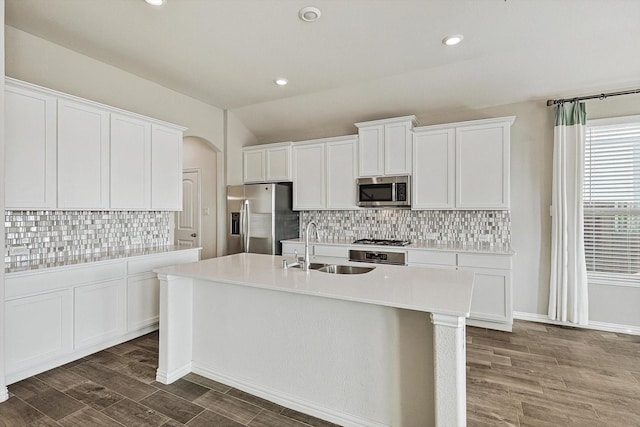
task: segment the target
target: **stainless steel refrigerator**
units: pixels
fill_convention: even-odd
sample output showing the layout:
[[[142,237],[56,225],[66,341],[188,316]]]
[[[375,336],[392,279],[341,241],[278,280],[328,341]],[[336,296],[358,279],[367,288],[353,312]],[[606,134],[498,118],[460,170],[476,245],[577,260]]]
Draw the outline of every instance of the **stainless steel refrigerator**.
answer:
[[[227,220],[228,224],[227,239],[227,254],[245,252],[280,255],[282,251],[281,240],[299,237],[299,213],[292,210],[292,187],[290,183],[270,183],[268,184],[252,184],[232,186],[227,186]]]

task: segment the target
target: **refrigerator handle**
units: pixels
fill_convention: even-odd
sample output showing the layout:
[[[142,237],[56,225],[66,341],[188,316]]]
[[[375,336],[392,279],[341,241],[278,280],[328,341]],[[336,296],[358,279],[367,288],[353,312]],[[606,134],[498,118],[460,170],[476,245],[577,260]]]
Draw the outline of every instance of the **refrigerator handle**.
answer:
[[[246,224],[245,233],[245,237],[244,235],[245,240],[244,244],[245,248],[245,252],[250,252],[250,204],[249,200],[245,200],[244,202],[246,207],[245,210],[245,226]]]
[[[239,231],[240,237],[240,248],[241,252],[245,252],[245,200],[243,200],[241,204],[240,211]]]

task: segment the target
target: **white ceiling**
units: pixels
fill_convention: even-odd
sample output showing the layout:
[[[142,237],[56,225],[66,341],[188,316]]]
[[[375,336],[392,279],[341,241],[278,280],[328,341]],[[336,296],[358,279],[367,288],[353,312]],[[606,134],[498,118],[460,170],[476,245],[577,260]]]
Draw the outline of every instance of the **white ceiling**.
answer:
[[[640,0],[217,0],[169,0],[160,8],[149,7],[141,0],[6,0],[6,24],[115,66],[215,106],[234,111],[240,119],[263,143],[321,131],[326,135],[357,132],[353,122],[401,115],[472,109],[547,98],[640,87]],[[318,6],[324,15],[315,23],[305,23],[297,18],[299,8],[310,5]],[[440,42],[444,36],[461,32],[466,39],[457,47],[446,47]],[[283,75],[291,81],[287,87],[277,87],[272,80]]]

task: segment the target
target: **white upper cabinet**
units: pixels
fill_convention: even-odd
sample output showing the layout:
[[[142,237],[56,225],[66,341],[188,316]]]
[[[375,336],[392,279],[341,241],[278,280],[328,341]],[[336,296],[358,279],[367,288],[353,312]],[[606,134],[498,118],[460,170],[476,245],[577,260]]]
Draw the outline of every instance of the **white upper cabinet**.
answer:
[[[261,182],[265,182],[266,173],[265,162],[266,154],[265,149],[243,149],[243,183]]]
[[[357,209],[356,196],[357,160],[357,137],[351,136],[327,142],[325,147],[326,153],[326,208],[334,210],[345,209]]]
[[[5,94],[5,205],[6,209],[31,209],[35,208],[52,209],[56,208],[56,143],[57,139],[56,98],[43,92],[13,83],[7,82]]]
[[[243,148],[243,183],[269,182],[284,182],[292,180],[291,151],[291,142],[285,142],[283,143],[277,143],[247,147]]]
[[[414,115],[396,118],[366,122],[357,123],[359,139],[358,146],[358,168],[359,176],[377,176],[410,174],[412,169],[412,144],[411,131],[416,120]]]
[[[356,168],[357,136],[348,136],[297,142],[293,145],[293,210],[357,209],[356,202],[355,183],[357,175]]]
[[[413,130],[413,147],[414,151],[412,193],[413,198],[412,209],[443,209],[496,210],[509,209],[510,165],[510,127],[516,117],[504,117],[500,118],[421,127]]]
[[[182,210],[182,133],[185,128],[6,77],[5,92],[5,146],[5,205],[8,209],[123,210]]]
[[[295,144],[292,149],[293,165],[293,210],[299,210],[324,209],[326,205],[326,192],[325,143],[305,143]]]
[[[433,131],[417,132],[413,133],[413,168],[412,191],[412,209],[455,209],[455,129],[443,129]]]
[[[152,136],[151,141],[151,206],[152,210],[173,210],[178,211],[182,210],[182,140],[183,134],[182,130],[171,127],[153,124],[151,131]]]
[[[113,209],[150,209],[151,205],[151,125],[148,121],[120,114],[111,113],[110,174],[111,189],[110,194],[111,202],[109,206]]]
[[[58,207],[66,209],[109,209],[109,112],[89,104],[65,99],[58,99]]]
[[[510,127],[514,119],[466,126],[456,128],[456,206],[461,209],[510,209]]]

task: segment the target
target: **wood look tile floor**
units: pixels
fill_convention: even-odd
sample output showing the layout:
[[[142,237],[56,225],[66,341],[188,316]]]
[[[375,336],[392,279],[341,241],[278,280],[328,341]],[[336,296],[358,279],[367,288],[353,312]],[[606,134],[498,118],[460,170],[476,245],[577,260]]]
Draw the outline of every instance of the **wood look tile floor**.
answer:
[[[467,425],[475,427],[517,426],[556,427],[574,426],[625,427],[640,426],[640,336],[636,336],[520,321],[515,321],[512,333],[467,327]]]
[[[467,327],[467,402],[468,426],[482,427],[509,426],[528,427],[589,426],[618,427],[640,426],[640,337],[606,332],[562,327],[521,321],[515,321],[513,334],[471,327]],[[9,386],[10,399],[0,405],[0,427],[94,426],[187,427],[322,427],[335,425],[294,411],[192,373],[168,386],[155,382],[158,347],[157,333],[153,333],[24,380]]]

